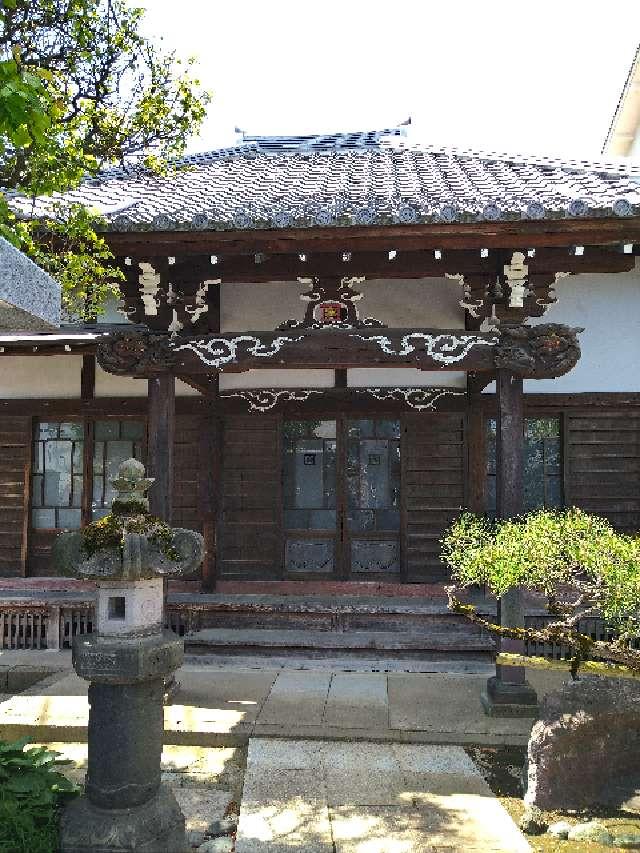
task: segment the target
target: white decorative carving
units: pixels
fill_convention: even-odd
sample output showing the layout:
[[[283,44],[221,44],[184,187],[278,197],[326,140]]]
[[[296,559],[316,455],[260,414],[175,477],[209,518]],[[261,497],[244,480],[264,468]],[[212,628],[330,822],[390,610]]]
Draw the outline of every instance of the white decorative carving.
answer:
[[[325,393],[319,389],[291,390],[285,389],[281,390],[277,389],[260,389],[258,390],[249,390],[225,392],[220,395],[223,398],[228,398],[237,397],[246,401],[250,411],[254,411],[265,412],[271,410],[277,405],[280,400],[295,402],[305,402],[314,394],[320,394]]]
[[[367,394],[379,401],[397,401],[402,400],[409,407],[419,411],[426,410],[433,410],[438,400],[447,395],[465,397],[466,391],[459,389],[432,387],[409,387],[403,388],[397,387],[395,388],[373,388],[357,389],[358,393]]]
[[[517,251],[512,254],[511,263],[503,266],[506,282],[510,289],[509,298],[509,308],[522,308],[524,299],[528,292],[527,279],[529,266],[524,263],[525,259],[524,253]]]
[[[172,310],[172,320],[168,327],[168,331],[174,336],[178,334],[184,327],[182,322],[178,318],[177,312],[174,307]]]
[[[196,324],[202,315],[208,312],[209,308],[206,299],[208,292],[209,284],[218,285],[221,283],[221,279],[215,279],[205,280],[197,290],[195,296],[195,301],[193,307],[189,306],[185,306],[185,312],[191,316],[191,324]]]
[[[246,348],[247,352],[256,357],[263,358],[272,358],[288,343],[293,343],[301,340],[301,336],[294,337],[282,336],[276,338],[269,344],[263,344],[259,338],[249,335],[241,335],[230,339],[214,338],[195,340],[175,347],[175,351],[191,350],[201,362],[211,367],[220,368],[227,364],[236,360],[238,347],[242,343],[249,344]]]
[[[499,336],[495,335],[487,339],[480,338],[475,334],[439,334],[433,335],[420,332],[412,332],[402,337],[400,349],[394,350],[390,339],[386,336],[366,336],[353,333],[350,337],[356,337],[364,341],[369,341],[377,343],[381,350],[387,354],[405,356],[419,349],[412,341],[417,340],[423,341],[423,348],[427,355],[436,361],[445,364],[452,364],[464,359],[475,345],[496,346],[499,340]]]
[[[484,303],[484,299],[473,300],[470,286],[465,280],[464,274],[457,274],[445,273],[446,278],[453,280],[457,280],[462,286],[463,290],[463,298],[459,302],[460,307],[467,311],[473,318],[479,318],[481,309]]]
[[[140,262],[139,266],[142,272],[139,277],[140,288],[139,289],[144,307],[145,316],[157,316],[158,310],[157,294],[159,290],[161,278],[152,265],[147,262]]]
[[[342,286],[346,287],[351,288],[357,285],[361,285],[365,282],[366,278],[365,276],[349,276],[347,277],[342,277],[341,282]],[[351,298],[352,301],[360,300],[364,297],[362,293],[355,293]]]
[[[536,304],[543,306],[547,309],[551,304],[555,304],[558,300],[557,294],[555,289],[557,284],[560,279],[571,275],[571,272],[555,272],[554,281],[549,288],[547,297],[544,299],[537,299]]]

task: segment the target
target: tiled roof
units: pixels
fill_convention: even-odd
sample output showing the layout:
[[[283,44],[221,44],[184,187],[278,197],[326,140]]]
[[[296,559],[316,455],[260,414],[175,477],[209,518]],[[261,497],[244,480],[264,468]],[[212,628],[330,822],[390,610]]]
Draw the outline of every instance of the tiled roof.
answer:
[[[246,136],[234,147],[190,155],[179,161],[177,169],[164,176],[150,175],[140,167],[108,169],[64,197],[98,209],[106,216],[108,231],[216,230],[369,225],[569,218],[640,215],[640,166],[503,155],[408,144],[403,127],[380,131],[319,136],[275,137]],[[35,207],[35,215],[43,215],[51,201],[43,199]],[[33,216],[31,201],[22,212]]]

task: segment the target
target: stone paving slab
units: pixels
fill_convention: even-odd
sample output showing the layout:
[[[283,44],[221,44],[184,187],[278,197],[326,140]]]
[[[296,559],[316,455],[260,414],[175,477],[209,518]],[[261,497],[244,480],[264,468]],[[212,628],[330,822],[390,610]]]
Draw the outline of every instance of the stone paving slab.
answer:
[[[466,851],[488,853],[530,853],[530,846],[489,788],[474,764],[459,746],[428,746],[416,748],[412,745],[317,742],[252,738],[249,745],[236,853],[267,853],[292,850],[317,853],[450,853]]]
[[[321,672],[262,669],[217,670],[211,667],[185,666],[177,674],[182,687],[165,710],[165,743],[207,746],[234,746],[247,743],[250,736],[274,738],[411,743],[441,743],[489,745],[526,745],[532,720],[491,718],[484,716],[479,697],[486,678],[478,675]],[[23,692],[0,699],[0,739],[10,740],[27,734],[37,740],[84,741],[88,716],[87,683],[68,670],[54,674]],[[530,673],[530,679],[540,694],[562,682],[563,674]]]
[[[332,677],[323,717],[323,723],[333,726],[337,725],[344,728],[387,728],[389,723],[389,710],[386,674],[336,673]]]
[[[282,671],[278,675],[258,719],[258,724],[266,724],[316,726],[322,726],[326,702],[332,678],[331,673],[314,673],[290,671]]]

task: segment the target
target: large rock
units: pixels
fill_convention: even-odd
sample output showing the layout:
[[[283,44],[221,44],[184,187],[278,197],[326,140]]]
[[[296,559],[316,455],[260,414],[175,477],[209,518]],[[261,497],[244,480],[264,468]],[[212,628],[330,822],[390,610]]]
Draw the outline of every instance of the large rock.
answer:
[[[620,802],[634,793],[640,754],[640,683],[630,679],[586,677],[565,683],[560,690],[548,694],[541,703],[539,720],[533,727],[528,747],[528,776],[525,804],[545,810],[586,808],[599,804],[612,804],[612,790]]]
[[[61,308],[61,289],[59,284],[21,252],[6,240],[0,236],[0,329],[37,330],[47,330],[59,327]]]

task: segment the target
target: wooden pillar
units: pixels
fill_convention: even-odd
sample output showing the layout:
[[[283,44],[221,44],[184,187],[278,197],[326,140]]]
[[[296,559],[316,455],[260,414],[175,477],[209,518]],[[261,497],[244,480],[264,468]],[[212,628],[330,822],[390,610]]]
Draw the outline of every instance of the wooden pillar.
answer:
[[[209,393],[203,402],[203,411],[201,419],[200,448],[199,501],[205,549],[205,554],[202,569],[202,590],[208,592],[213,592],[216,586],[220,552],[219,541],[223,466],[223,432],[224,426],[219,409],[219,376],[216,375]],[[208,301],[208,327],[210,332],[219,334],[221,326],[221,284],[210,286]]]
[[[479,395],[470,393],[468,397],[467,422],[467,451],[468,455],[467,472],[467,484],[466,505],[471,512],[478,514],[486,513],[486,481],[487,477],[486,464],[486,425],[485,416]]]
[[[224,424],[219,412],[217,396],[205,399],[200,425],[200,464],[198,498],[200,508],[203,534],[205,542],[205,555],[202,568],[202,589],[207,592],[213,592],[216,586],[219,555],[218,530],[221,501],[223,456],[222,449]]]
[[[82,526],[90,524],[93,519],[93,468],[95,437],[95,422],[88,409],[95,398],[96,359],[94,355],[84,355],[82,360],[81,377],[81,404],[83,416],[84,447],[83,454],[83,491],[81,505],[81,520]]]
[[[173,455],[175,427],[175,377],[169,373],[148,379],[148,432],[147,475],[156,479],[149,491],[149,501],[151,514],[171,523],[172,517],[173,482]]]
[[[524,443],[523,380],[507,371],[499,370],[497,378],[496,465],[496,505],[497,517],[503,519],[514,517],[521,513],[523,508],[523,461]]]
[[[499,519],[507,519],[519,515],[523,510],[524,419],[523,380],[508,371],[500,370],[496,380],[497,394],[496,447],[496,514]],[[524,667],[496,667],[496,675],[489,679],[486,692],[481,696],[485,710],[490,716],[535,716],[537,709],[537,696],[526,680],[526,673]],[[499,605],[500,624],[509,627],[524,627],[524,604],[521,590],[515,589],[503,596]],[[498,646],[502,652],[524,653],[524,642],[519,640],[501,639]]]

